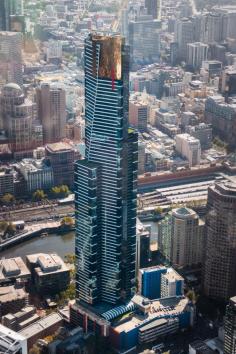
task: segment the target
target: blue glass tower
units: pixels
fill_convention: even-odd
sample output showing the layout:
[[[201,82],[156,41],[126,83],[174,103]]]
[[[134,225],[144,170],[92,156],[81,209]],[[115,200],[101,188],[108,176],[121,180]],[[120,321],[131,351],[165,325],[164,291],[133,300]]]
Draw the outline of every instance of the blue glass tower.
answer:
[[[135,284],[136,221],[137,166],[138,156],[138,140],[137,133],[128,127],[129,73],[129,51],[121,36],[106,36],[94,34],[90,34],[85,42],[85,107],[86,129],[86,160],[76,162],[75,171],[76,234],[77,281],[77,302],[93,305],[104,303],[114,305],[126,302],[132,295]]]

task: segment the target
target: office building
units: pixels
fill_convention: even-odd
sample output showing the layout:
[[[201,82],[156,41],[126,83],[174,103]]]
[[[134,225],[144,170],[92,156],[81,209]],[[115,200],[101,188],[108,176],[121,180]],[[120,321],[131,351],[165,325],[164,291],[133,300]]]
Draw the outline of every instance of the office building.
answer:
[[[0,324],[0,352],[10,354],[14,354],[19,353],[24,354],[28,354],[27,345],[27,341],[25,337],[19,334]]]
[[[48,144],[46,147],[46,159],[48,159],[53,170],[53,177],[55,185],[60,185],[64,184],[69,186],[69,187],[73,188],[74,182],[74,165],[75,161],[79,158],[78,154],[73,147],[69,144],[65,142],[57,142],[59,143]]]
[[[200,69],[202,65],[202,62],[207,60],[208,56],[208,45],[205,44],[200,42],[196,42],[194,43],[188,43],[187,46],[187,64],[195,71]]]
[[[203,123],[201,123],[195,126],[186,126],[185,129],[186,133],[187,133],[199,140],[201,145],[201,149],[204,150],[211,148],[212,144],[212,126],[209,124]]]
[[[174,296],[180,296],[184,294],[184,279],[172,268],[167,268],[167,272],[161,275],[161,298],[166,298]]]
[[[155,266],[151,267],[145,268],[139,270],[138,282],[139,284],[139,293],[146,298],[151,299],[157,299],[161,298],[161,279],[163,273],[164,275],[167,271],[167,268],[163,266]]]
[[[160,52],[160,37],[159,33],[161,26],[161,21],[152,19],[152,16],[145,15],[139,17],[135,20],[129,22],[129,38],[130,52],[131,62],[133,65],[137,65],[157,62],[159,60]]]
[[[211,13],[207,13],[199,15],[198,15],[195,21],[199,21],[196,26],[196,30],[200,32],[197,33],[200,35],[200,41],[207,44],[219,43],[226,39],[225,27],[224,16],[222,16],[222,14],[214,12],[209,12]]]
[[[23,82],[23,78],[22,67],[23,64],[22,59],[22,48],[23,42],[21,33],[2,31],[0,34],[0,86],[1,86],[7,83],[15,83],[22,86]]]
[[[162,0],[145,0],[145,7],[147,10],[147,14],[152,16],[154,20],[155,19],[160,20],[161,18],[161,14]]]
[[[23,16],[23,0],[0,0],[0,31],[10,31],[11,29],[11,17],[15,15],[21,16],[22,14]]]
[[[60,257],[56,254],[47,254],[39,253],[41,254],[26,255],[26,263],[31,272],[32,276],[32,280],[35,287],[38,293],[44,295],[48,295],[58,293],[65,290],[68,286],[70,281],[70,274],[68,268]]]
[[[12,169],[6,167],[6,168],[3,167],[1,171],[0,169],[0,196],[1,196],[7,193],[14,194],[14,174],[12,170]]]
[[[177,134],[176,137],[176,150],[180,155],[188,160],[190,167],[195,166],[200,164],[201,152],[201,145],[199,140],[192,136],[186,133],[184,134]]]
[[[235,295],[236,291],[236,274],[234,270],[236,266],[236,259],[235,255],[236,245],[236,184],[224,183],[226,184],[217,184],[214,186],[209,188],[208,193],[206,224],[207,239],[206,246],[206,250],[204,270],[204,291],[207,296],[221,300],[227,301],[230,297]]]
[[[141,132],[145,132],[147,130],[148,112],[148,103],[142,95],[134,93],[131,97],[129,101],[129,122],[131,126],[137,129]]]
[[[194,24],[192,20],[183,18],[176,21],[175,28],[175,41],[178,45],[178,59],[181,61],[186,61],[187,59],[187,47],[188,43],[192,43],[195,42]]]
[[[222,94],[226,97],[226,101],[231,95],[236,95],[236,67],[227,67],[223,72],[222,74],[221,89]]]
[[[54,183],[54,179],[52,166],[48,166],[47,161],[46,159],[23,159],[18,163],[17,168],[21,173],[23,175],[26,182],[28,192],[31,193],[38,189],[49,190],[53,187]]]
[[[64,138],[65,138],[66,114],[66,97],[64,89],[51,86],[48,84],[41,84],[40,88],[37,88],[36,92],[36,96],[38,109],[38,116],[41,123],[43,127],[44,144],[53,143],[57,142]]]
[[[24,152],[31,151],[37,146],[34,140],[34,129],[33,125],[35,117],[35,104],[31,100],[24,96],[24,94],[20,86],[14,83],[11,83],[4,85],[0,97],[1,108],[1,112],[3,127],[6,133],[11,150],[15,153],[20,153],[24,154]]]
[[[205,106],[205,119],[207,123],[211,124],[213,129],[213,133],[218,136],[224,141],[228,143],[232,147],[236,147],[236,136],[235,132],[236,118],[236,107],[234,103],[226,103],[224,97],[220,95],[216,96],[211,96],[206,99]]]
[[[232,297],[231,299],[230,297],[229,303],[226,308],[226,313],[224,323],[224,330],[225,334],[224,339],[224,353],[227,354],[235,354],[236,352],[236,297]]]
[[[136,237],[136,190],[138,162],[138,152],[137,133],[128,127],[129,63],[128,49],[120,36],[106,36],[90,34],[85,42],[85,81],[86,159],[75,163],[75,213],[76,217],[77,299],[77,310],[83,315],[92,316],[95,322],[104,323],[105,319],[99,320],[95,315],[96,305],[103,303],[114,305],[128,302],[134,291],[135,281]],[[85,307],[81,311],[81,306]]]

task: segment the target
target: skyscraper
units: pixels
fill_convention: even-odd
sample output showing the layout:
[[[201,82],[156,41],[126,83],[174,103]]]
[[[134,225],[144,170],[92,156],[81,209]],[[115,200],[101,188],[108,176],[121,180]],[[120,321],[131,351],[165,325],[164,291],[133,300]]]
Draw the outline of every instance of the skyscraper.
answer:
[[[236,354],[236,297],[232,297],[226,309],[226,313],[224,327],[225,332],[224,345],[224,353],[227,354]]]
[[[77,302],[92,306],[92,311],[98,304],[105,303],[114,306],[120,303],[126,303],[132,295],[135,284],[136,216],[136,185],[138,161],[138,154],[137,133],[128,127],[129,70],[129,52],[121,36],[107,36],[90,34],[85,42],[85,79],[86,159],[75,164],[75,198],[76,220],[77,296]]]
[[[66,114],[66,99],[65,90],[61,88],[52,87],[48,84],[42,84],[40,88],[37,88],[36,95],[37,99],[38,113],[39,120],[41,121],[43,127],[44,143],[52,143],[60,141],[63,138],[65,138]]]
[[[184,18],[176,21],[175,28],[175,41],[178,45],[178,59],[186,61],[187,59],[187,44],[190,43],[194,42],[195,37],[194,26],[192,19],[188,19]]]
[[[152,15],[153,19],[157,19],[160,20],[161,18],[161,14],[162,0],[145,0],[145,6],[147,10],[147,14],[150,15]]]
[[[21,0],[0,0],[0,31],[9,31],[11,28],[11,24],[10,17],[13,15],[23,15],[23,1]]]
[[[158,242],[160,245],[160,251],[164,257],[168,259],[173,264],[177,266],[190,266],[202,263],[204,238],[204,224],[195,211],[189,208],[181,207],[183,208],[174,209],[169,217],[169,214],[159,225],[159,237]]]
[[[236,291],[236,275],[235,271],[236,267],[236,195],[236,184],[225,183],[227,184],[217,184],[213,187],[210,187],[208,192],[207,215],[206,219],[207,235],[206,251],[204,271],[204,292],[209,297],[227,301],[230,297],[235,295]]]
[[[22,47],[23,43],[22,38],[22,34],[14,32],[2,31],[0,34],[0,86],[9,83],[16,83],[21,86],[23,84],[22,61]]]

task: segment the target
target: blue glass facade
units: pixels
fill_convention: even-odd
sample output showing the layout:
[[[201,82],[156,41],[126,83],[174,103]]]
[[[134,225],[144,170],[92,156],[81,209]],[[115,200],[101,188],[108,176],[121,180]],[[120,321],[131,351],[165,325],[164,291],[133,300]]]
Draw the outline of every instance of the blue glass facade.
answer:
[[[137,133],[128,128],[129,71],[129,54],[123,40],[120,36],[103,36],[90,34],[85,43],[85,112],[86,124],[85,128],[86,142],[86,160],[76,162],[75,173],[76,232],[77,282],[77,299],[91,305],[103,302],[114,304],[127,301],[132,294],[135,284],[136,217],[137,170],[138,152],[138,142]]]

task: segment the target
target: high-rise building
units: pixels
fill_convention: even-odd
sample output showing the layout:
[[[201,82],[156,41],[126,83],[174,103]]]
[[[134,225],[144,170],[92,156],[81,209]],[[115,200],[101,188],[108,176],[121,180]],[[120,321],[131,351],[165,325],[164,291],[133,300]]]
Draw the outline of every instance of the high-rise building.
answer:
[[[142,94],[133,94],[129,101],[129,119],[131,126],[132,126],[137,129],[141,132],[145,132],[147,130],[148,116],[148,102]]]
[[[161,18],[161,12],[162,4],[162,0],[145,0],[145,6],[147,10],[147,14],[150,15],[152,15],[153,19],[157,19],[160,20]]]
[[[227,354],[236,354],[236,297],[231,297],[228,305],[226,309],[226,313],[224,327],[225,332],[224,341],[224,353]]]
[[[152,16],[144,15],[137,18],[129,23],[129,35],[130,55],[132,64],[136,64],[151,63],[158,61],[160,54],[160,36],[159,32],[161,27],[161,21],[152,18]]]
[[[177,134],[176,137],[176,150],[180,155],[188,160],[190,167],[195,166],[200,164],[201,152],[201,145],[199,140],[192,136],[186,133],[184,134]]]
[[[183,208],[174,209],[170,215],[160,222],[159,229],[159,237],[158,241],[160,245],[160,251],[165,258],[173,264],[177,266],[190,266],[202,263],[203,259],[204,232],[205,228],[204,224],[197,214],[192,209],[181,207]]]
[[[134,292],[135,280],[136,226],[136,205],[138,153],[137,133],[128,127],[129,65],[129,53],[123,38],[119,36],[107,36],[90,34],[85,42],[85,83],[86,159],[76,163],[75,170],[76,249],[77,267],[76,272],[77,306],[89,307],[94,314],[96,306],[102,303],[113,305],[127,302]]]
[[[178,45],[178,59],[181,60],[186,61],[187,59],[187,44],[195,41],[195,37],[194,24],[192,20],[193,19],[188,19],[184,18],[177,21],[176,20],[175,27],[175,41]]]
[[[16,83],[21,86],[23,84],[22,61],[22,37],[21,33],[2,31],[0,34],[0,86],[1,86],[7,83]]]
[[[217,184],[213,187],[209,187],[208,194],[206,225],[207,238],[204,271],[204,292],[209,297],[227,301],[230,297],[235,295],[236,291],[236,275],[235,271],[236,267],[236,195],[236,184],[226,183],[224,184]]]
[[[38,110],[38,117],[42,124],[43,128],[44,144],[57,142],[64,138],[66,133],[65,129],[66,127],[66,99],[65,90],[57,87],[53,87],[48,84],[42,84],[40,88],[37,88],[36,95]]]
[[[11,30],[11,16],[16,15],[20,16],[23,15],[23,0],[0,0],[0,31],[7,31]]]
[[[35,116],[35,104],[24,96],[22,89],[17,84],[13,83],[9,83],[4,86],[0,96],[1,112],[3,129],[5,130],[11,150],[14,152],[21,152],[33,150],[37,145],[34,140],[34,128],[33,124]]]
[[[207,60],[208,56],[208,45],[205,44],[200,42],[194,42],[196,43],[191,43],[187,44],[187,63],[192,69],[197,70],[201,68],[202,64],[203,61]]]

